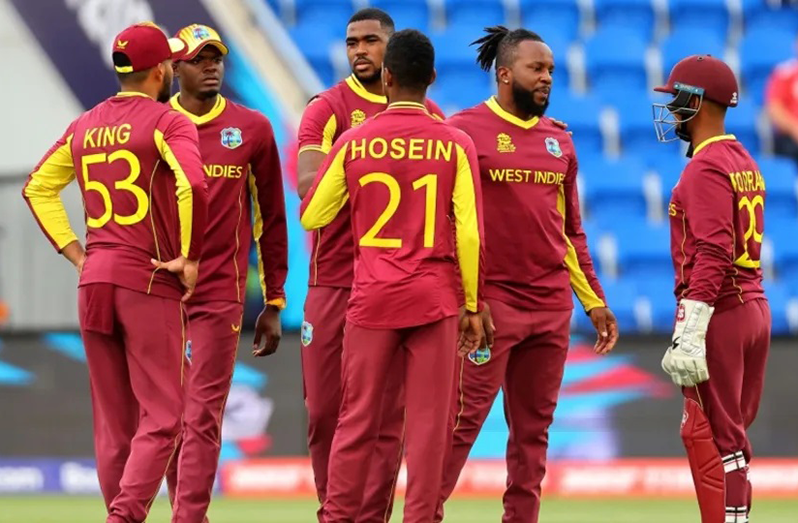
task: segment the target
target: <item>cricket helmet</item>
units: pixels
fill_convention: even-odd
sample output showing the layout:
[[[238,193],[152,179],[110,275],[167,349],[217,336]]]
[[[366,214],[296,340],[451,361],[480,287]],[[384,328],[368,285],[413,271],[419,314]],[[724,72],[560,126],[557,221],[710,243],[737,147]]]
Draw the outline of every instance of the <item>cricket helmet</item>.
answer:
[[[674,95],[668,103],[653,103],[654,121],[659,142],[667,142],[679,139],[689,141],[690,137],[684,129],[683,123],[695,117],[705,99],[726,107],[735,107],[738,102],[738,84],[735,76],[730,67],[722,61],[709,55],[692,55],[678,62],[673,68],[665,85],[654,87],[655,91]],[[698,107],[691,108],[690,103],[694,96],[698,98]]]

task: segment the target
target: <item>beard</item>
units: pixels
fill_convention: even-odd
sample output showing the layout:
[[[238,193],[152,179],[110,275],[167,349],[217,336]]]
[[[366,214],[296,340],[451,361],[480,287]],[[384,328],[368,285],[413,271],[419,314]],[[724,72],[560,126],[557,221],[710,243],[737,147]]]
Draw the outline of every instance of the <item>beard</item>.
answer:
[[[159,90],[157,101],[162,103],[166,103],[171,99],[172,76],[168,77],[165,75],[160,91]]]
[[[352,71],[356,78],[363,84],[372,84],[380,81],[382,76],[381,73],[381,68],[377,68],[373,74],[369,75],[362,75],[356,72],[353,67]]]
[[[549,98],[547,97],[546,102],[542,104],[535,103],[534,95],[534,91],[524,89],[513,79],[512,90],[512,94],[514,102],[519,111],[532,117],[542,117],[549,106]]]

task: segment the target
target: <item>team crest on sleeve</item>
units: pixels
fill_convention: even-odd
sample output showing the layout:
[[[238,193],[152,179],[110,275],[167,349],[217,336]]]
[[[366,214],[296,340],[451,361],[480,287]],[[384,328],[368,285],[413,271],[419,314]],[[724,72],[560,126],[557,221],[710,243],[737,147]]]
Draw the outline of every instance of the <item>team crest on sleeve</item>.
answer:
[[[485,347],[476,350],[475,352],[468,354],[468,359],[474,364],[479,366],[484,364],[491,360],[491,350],[489,347]]]
[[[558,158],[562,156],[563,153],[558,140],[552,137],[546,137],[545,142],[546,148],[549,153]]]
[[[508,134],[502,133],[497,134],[497,151],[500,153],[510,153],[515,152],[516,148],[513,143],[511,138]]]
[[[303,346],[309,346],[313,339],[313,332],[314,328],[312,324],[304,320],[301,326],[301,342]]]
[[[229,149],[235,149],[243,143],[243,139],[241,129],[229,127],[231,128],[226,128],[221,131],[221,144],[225,147]]]
[[[355,109],[350,115],[351,121],[351,127],[355,127],[359,126],[364,123],[366,119],[366,115],[363,111],[359,109]]]

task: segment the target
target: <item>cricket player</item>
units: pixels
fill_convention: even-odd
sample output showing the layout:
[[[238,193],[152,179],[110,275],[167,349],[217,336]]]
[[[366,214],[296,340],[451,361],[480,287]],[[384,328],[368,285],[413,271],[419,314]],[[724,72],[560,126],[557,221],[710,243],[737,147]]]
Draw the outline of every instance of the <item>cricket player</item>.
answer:
[[[541,486],[545,471],[548,431],[556,406],[569,344],[570,323],[573,309],[572,290],[576,294],[599,334],[595,351],[603,355],[612,349],[618,337],[616,319],[607,307],[589,255],[586,237],[581,226],[576,178],[578,169],[576,153],[570,135],[557,123],[544,116],[549,101],[554,63],[552,52],[538,35],[523,28],[511,31],[501,26],[486,28],[487,35],[474,44],[480,44],[478,62],[486,72],[495,64],[498,95],[451,118],[449,124],[466,132],[474,141],[478,155],[484,201],[486,248],[486,326],[489,341],[495,323],[494,343],[462,360],[457,377],[452,411],[453,443],[445,464],[441,502],[436,521],[443,520],[442,504],[452,492],[472,446],[501,386],[504,392],[504,406],[510,434],[507,451],[508,480],[504,499],[504,523],[538,522]]]
[[[426,90],[434,80],[434,50],[427,37],[415,30],[403,30],[392,35],[385,50],[382,77],[390,103],[387,109],[362,126],[344,133],[332,148],[302,207],[301,222],[307,230],[329,225],[349,200],[355,256],[355,272],[344,337],[342,406],[330,456],[328,489],[323,512],[326,523],[357,522],[378,438],[388,377],[396,372],[396,354],[400,356],[405,397],[408,485],[403,522],[414,523],[431,522],[436,509],[444,455],[448,444],[447,415],[456,359],[460,283],[456,268],[459,263],[465,300],[461,344],[465,352],[476,349],[482,338],[479,293],[482,245],[481,204],[476,155],[470,138],[432,116],[424,105]]]
[[[341,403],[341,355],[343,343],[346,306],[350,296],[353,278],[353,242],[347,204],[335,220],[324,228],[313,233],[309,287],[305,305],[302,332],[302,360],[305,400],[308,411],[308,442],[318,497],[322,505],[326,496],[329,455]],[[394,22],[388,14],[378,9],[368,8],[359,11],[352,16],[346,29],[347,54],[353,75],[309,101],[299,128],[298,191],[300,198],[304,198],[332,146],[345,131],[358,126],[387,107],[381,76],[383,57],[388,39],[394,31]],[[401,462],[404,419],[400,371],[389,377],[389,386],[385,400],[393,408],[385,409],[380,437],[359,522],[366,523],[381,523],[390,518],[395,484]],[[430,114],[443,118],[442,112],[431,100],[424,100]]]
[[[81,331],[89,370],[94,420],[94,441],[100,485],[108,511],[108,522],[143,522],[170,463],[175,457],[182,429],[183,403],[183,370],[186,323],[181,301],[193,295],[206,228],[207,192],[198,146],[197,127],[166,104],[171,93],[173,53],[185,47],[180,40],[169,40],[157,26],[147,23],[127,27],[113,41],[113,61],[122,91],[78,117],[33,170],[22,193],[44,233],[60,253],[75,265],[80,275],[78,305]],[[71,228],[59,194],[76,176],[84,200],[87,234],[85,251]]]
[[[258,355],[271,354],[276,350],[281,337],[280,312],[285,306],[284,284],[287,272],[287,231],[280,159],[270,121],[260,113],[225,99],[220,93],[224,72],[224,57],[229,52],[218,33],[210,27],[194,24],[181,29],[175,36],[185,43],[184,51],[175,58],[175,74],[179,81],[180,92],[171,99],[171,107],[185,115],[197,126],[209,197],[209,211],[202,261],[203,270],[193,298],[186,306],[192,348],[186,390],[183,442],[179,452],[179,462],[173,462],[167,479],[173,499],[173,522],[200,522],[204,520],[210,501],[220,450],[222,417],[232,378],[241,327],[251,240],[254,234],[261,285],[266,305],[257,320],[254,351]]]
[[[669,208],[672,256],[675,270],[675,292],[678,303],[672,343],[662,361],[663,368],[686,396],[681,431],[692,473],[703,523],[747,523],[751,504],[751,489],[747,471],[753,453],[746,432],[756,416],[763,387],[765,368],[770,343],[771,313],[763,291],[760,258],[764,222],[765,180],[753,158],[733,135],[726,134],[724,124],[727,108],[738,105],[738,86],[734,74],[724,62],[708,55],[687,57],[674,66],[666,85],[654,89],[673,96],[667,104],[655,104],[655,123],[660,141],[687,140],[690,160],[672,193]]]

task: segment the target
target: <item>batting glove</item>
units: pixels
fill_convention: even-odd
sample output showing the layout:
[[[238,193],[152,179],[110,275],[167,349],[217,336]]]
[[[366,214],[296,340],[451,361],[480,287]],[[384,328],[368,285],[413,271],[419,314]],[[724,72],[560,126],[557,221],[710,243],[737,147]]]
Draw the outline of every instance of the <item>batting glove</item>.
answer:
[[[705,303],[688,299],[682,299],[679,305],[671,346],[667,350],[662,361],[662,367],[665,372],[670,375],[673,382],[679,386],[692,387],[709,379],[708,369],[706,359],[706,335],[708,327],[714,308]]]

